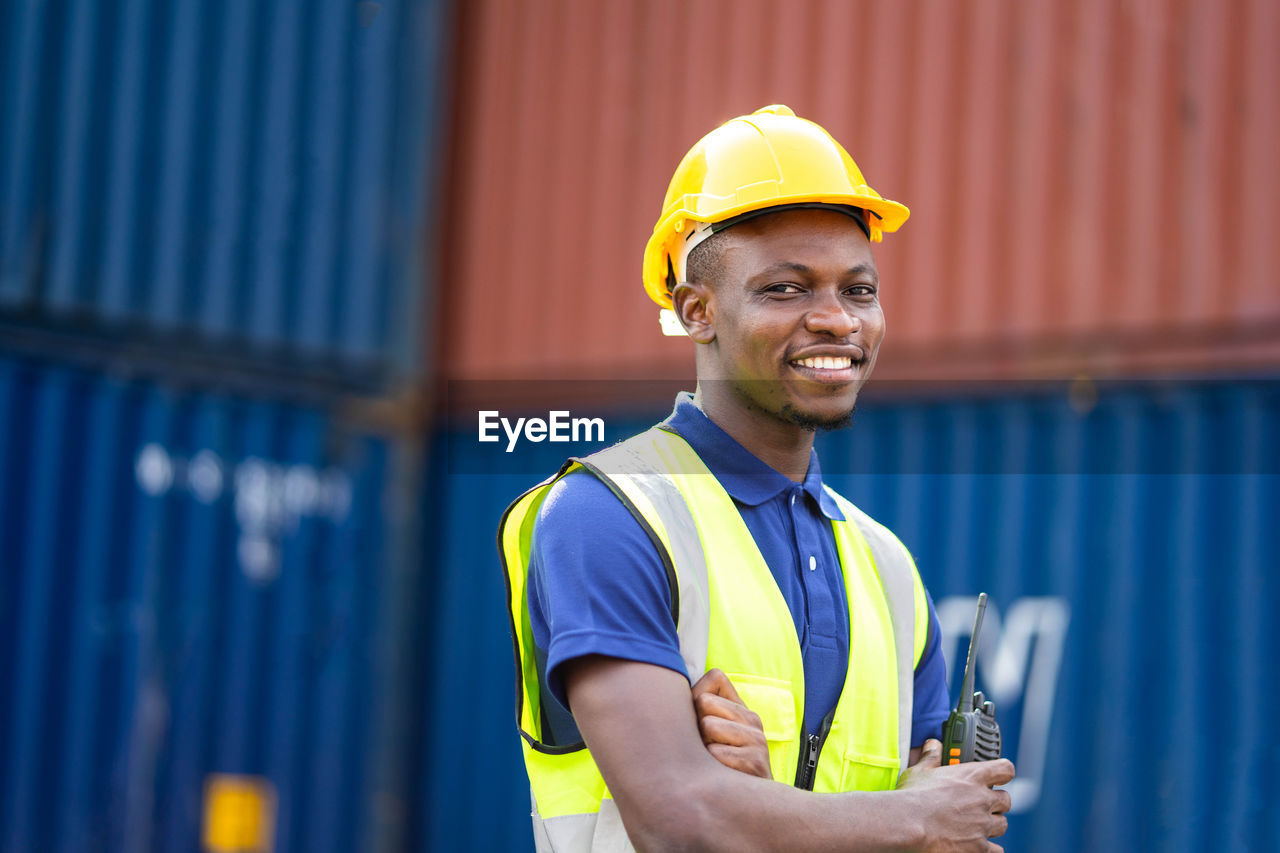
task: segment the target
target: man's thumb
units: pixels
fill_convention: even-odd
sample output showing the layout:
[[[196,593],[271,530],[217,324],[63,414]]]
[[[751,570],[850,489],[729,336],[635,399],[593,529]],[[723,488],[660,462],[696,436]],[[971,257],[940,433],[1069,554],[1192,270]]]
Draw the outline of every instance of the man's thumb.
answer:
[[[918,763],[927,766],[940,766],[941,762],[942,746],[940,741],[936,739],[927,739],[922,746],[922,752]]]

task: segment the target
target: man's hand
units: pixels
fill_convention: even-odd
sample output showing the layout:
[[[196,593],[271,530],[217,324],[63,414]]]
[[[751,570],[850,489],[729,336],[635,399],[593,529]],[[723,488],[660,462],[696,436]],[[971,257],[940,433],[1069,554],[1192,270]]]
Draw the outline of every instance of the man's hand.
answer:
[[[743,703],[729,678],[720,669],[710,669],[692,686],[692,696],[697,717],[699,731],[709,753],[727,767],[767,779],[772,778],[766,741],[760,717]]]
[[[997,796],[982,782],[969,781],[968,776],[1005,768],[1001,782],[1013,776],[1008,761],[938,768],[939,746],[907,776],[903,790],[817,794],[730,769],[715,758],[701,738],[698,716],[686,675],[665,667],[599,656],[584,656],[568,663],[564,682],[571,711],[617,805],[629,839],[638,851],[685,849],[761,850],[795,853],[854,849],[867,853],[996,849],[977,830],[962,836],[966,824],[977,822],[968,815],[954,815],[968,787],[987,797]],[[945,834],[954,829],[966,843],[952,843]],[[993,809],[984,814],[988,821],[1004,821]]]
[[[992,786],[1008,783],[1014,776],[1014,766],[1009,760],[977,761],[941,767],[942,744],[931,738],[925,742],[919,760],[902,773],[898,788],[916,795],[916,806],[925,824],[926,842],[925,851],[1001,851],[1001,847],[988,840],[1003,835],[1007,829],[1006,813],[1011,803],[1008,791],[994,790]]]

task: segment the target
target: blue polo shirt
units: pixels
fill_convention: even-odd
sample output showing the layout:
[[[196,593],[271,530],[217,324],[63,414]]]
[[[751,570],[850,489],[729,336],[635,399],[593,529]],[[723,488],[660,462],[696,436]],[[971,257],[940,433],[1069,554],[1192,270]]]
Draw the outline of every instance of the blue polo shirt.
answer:
[[[528,594],[531,626],[543,689],[557,701],[544,704],[554,743],[569,743],[580,739],[566,708],[562,664],[583,655],[596,654],[659,665],[687,675],[679,650],[666,572],[660,557],[641,526],[608,487],[588,472],[576,471],[553,484],[541,508],[533,532]],[[804,483],[795,483],[757,458],[710,420],[686,393],[679,396],[673,413],[663,424],[684,437],[733,500],[788,604],[801,646],[805,678],[805,731],[815,733],[840,696],[848,664],[848,607],[831,521],[844,519],[835,501],[824,491],[816,451],[812,455]],[[937,617],[929,600],[929,642],[915,673],[911,746],[939,737],[949,706]]]

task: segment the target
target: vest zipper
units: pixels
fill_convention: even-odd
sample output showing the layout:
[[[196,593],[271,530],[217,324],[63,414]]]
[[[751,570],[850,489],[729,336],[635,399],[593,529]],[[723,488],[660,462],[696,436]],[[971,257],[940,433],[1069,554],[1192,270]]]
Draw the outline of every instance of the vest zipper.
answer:
[[[823,720],[818,733],[811,735],[806,734],[801,743],[800,765],[797,772],[796,787],[806,790],[813,790],[816,779],[816,768],[821,750],[830,731],[835,711],[834,707]]]

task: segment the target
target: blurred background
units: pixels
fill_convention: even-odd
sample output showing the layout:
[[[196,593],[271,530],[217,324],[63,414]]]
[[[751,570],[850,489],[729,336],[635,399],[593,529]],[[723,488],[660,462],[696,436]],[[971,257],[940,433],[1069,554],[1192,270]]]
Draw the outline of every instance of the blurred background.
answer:
[[[604,420],[612,441],[666,416],[674,389],[693,387],[690,342],[663,337],[640,283],[640,256],[674,166],[696,139],[727,118],[783,102],[840,138],[877,190],[912,207],[911,221],[877,248],[889,334],[852,429],[820,438],[826,479],[896,531],[914,553],[939,610],[949,662],[962,658],[978,591],[991,594],[977,682],[995,700],[1018,776],[1009,851],[1270,849],[1280,808],[1272,659],[1280,646],[1273,534],[1280,515],[1280,110],[1280,7],[1270,0],[859,2],[504,0],[381,2],[13,0],[0,8],[0,851],[390,851],[531,849],[528,791],[514,725],[514,673],[494,531],[503,508],[583,446],[524,445],[511,455],[476,440],[477,400],[506,414],[565,406]]]

